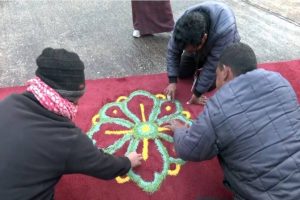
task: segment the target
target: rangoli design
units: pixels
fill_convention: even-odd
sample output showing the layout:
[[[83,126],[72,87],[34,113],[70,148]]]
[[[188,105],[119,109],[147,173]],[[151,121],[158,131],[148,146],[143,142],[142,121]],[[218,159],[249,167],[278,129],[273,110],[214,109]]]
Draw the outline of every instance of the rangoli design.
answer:
[[[166,99],[165,95],[161,94],[154,95],[146,91],[140,90],[133,92],[128,96],[121,96],[114,102],[104,105],[92,119],[92,126],[87,134],[99,148],[102,148],[106,153],[114,154],[122,148],[125,148],[123,155],[134,151],[141,152],[145,162],[149,161],[151,157],[151,152],[155,150],[159,152],[154,155],[160,157],[161,163],[160,170],[155,170],[152,172],[152,179],[144,179],[138,171],[130,170],[126,177],[117,177],[116,181],[121,184],[131,181],[135,182],[142,189],[147,192],[154,192],[158,190],[161,184],[168,175],[174,176],[178,175],[181,167],[185,162],[170,153],[173,149],[173,137],[170,135],[171,131],[163,126],[171,120],[176,119],[191,125],[190,114],[188,111],[184,111],[179,101],[170,102]],[[103,144],[105,137],[116,136],[111,144]],[[149,152],[150,144],[155,146]],[[143,164],[141,167],[148,166]],[[104,139],[97,139],[101,137]]]

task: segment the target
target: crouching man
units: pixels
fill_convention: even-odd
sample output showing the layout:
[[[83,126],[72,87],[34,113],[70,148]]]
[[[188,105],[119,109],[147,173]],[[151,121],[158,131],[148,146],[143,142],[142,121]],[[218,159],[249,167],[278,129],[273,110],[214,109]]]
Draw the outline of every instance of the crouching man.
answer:
[[[294,200],[300,198],[300,111],[297,97],[289,82],[278,73],[257,68],[256,56],[253,51],[247,44],[237,43],[225,49],[221,56],[216,72],[217,76],[216,81],[217,91],[207,103],[204,110],[192,124],[189,128],[179,122],[171,123],[170,127],[174,132],[174,145],[178,156],[185,160],[196,161],[208,160],[217,156],[224,171],[225,184],[233,191],[236,199],[287,200]]]

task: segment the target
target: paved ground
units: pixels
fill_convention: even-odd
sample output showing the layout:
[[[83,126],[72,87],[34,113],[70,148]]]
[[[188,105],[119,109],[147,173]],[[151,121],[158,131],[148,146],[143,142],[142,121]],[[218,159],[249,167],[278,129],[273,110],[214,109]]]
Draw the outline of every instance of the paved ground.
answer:
[[[289,21],[298,25],[300,25],[300,0],[289,0],[291,1],[283,0],[242,0],[245,2],[260,9],[264,10],[277,16],[285,19]]]
[[[36,68],[35,59],[45,47],[64,48],[77,52],[86,65],[86,78],[93,79],[107,77],[118,77],[137,74],[147,74],[165,72],[165,59],[166,47],[169,37],[167,33],[136,39],[131,36],[132,32],[131,6],[130,1],[96,1],[74,0],[72,1],[0,1],[0,87],[21,85],[27,80],[32,77]],[[296,59],[300,57],[300,0],[287,1],[281,0],[226,0],[227,4],[231,6],[236,14],[239,30],[243,41],[249,44],[255,49],[260,62]],[[175,20],[189,6],[203,1],[188,1],[172,0],[172,6]]]

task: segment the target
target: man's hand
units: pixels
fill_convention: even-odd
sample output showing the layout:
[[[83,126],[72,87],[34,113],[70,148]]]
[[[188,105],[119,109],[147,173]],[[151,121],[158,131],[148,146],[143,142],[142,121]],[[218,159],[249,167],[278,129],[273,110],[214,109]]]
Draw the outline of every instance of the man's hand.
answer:
[[[173,120],[168,123],[170,125],[163,126],[167,128],[169,128],[173,133],[176,129],[184,127],[189,127],[188,125],[180,121],[176,120]]]
[[[176,87],[176,83],[170,83],[165,90],[165,94],[167,95],[169,101],[170,100],[174,100],[175,98]]]
[[[141,165],[141,162],[143,158],[142,159],[142,155],[135,152],[132,152],[127,155],[127,156],[131,163],[131,167],[133,168],[138,166]]]
[[[193,94],[191,98],[187,103],[188,104],[194,104],[205,105],[208,99],[206,96],[202,95],[199,97],[197,97]]]

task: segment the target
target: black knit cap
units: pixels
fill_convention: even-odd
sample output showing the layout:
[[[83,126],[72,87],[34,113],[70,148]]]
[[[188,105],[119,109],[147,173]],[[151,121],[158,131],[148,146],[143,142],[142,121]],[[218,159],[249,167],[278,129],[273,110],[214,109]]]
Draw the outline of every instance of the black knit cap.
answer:
[[[67,98],[72,101],[77,98],[83,95],[85,87],[84,64],[76,53],[70,52],[64,49],[45,48],[42,53],[36,60],[37,65],[38,67],[36,71],[36,75],[44,81],[48,85],[62,95],[62,96]]]

